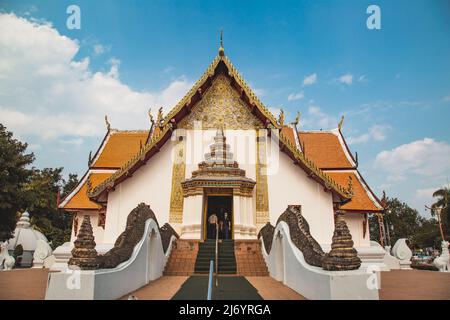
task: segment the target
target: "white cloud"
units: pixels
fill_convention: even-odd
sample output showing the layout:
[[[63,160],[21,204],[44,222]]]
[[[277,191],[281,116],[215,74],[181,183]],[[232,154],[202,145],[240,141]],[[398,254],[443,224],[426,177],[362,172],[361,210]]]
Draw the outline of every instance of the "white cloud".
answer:
[[[172,73],[170,72],[174,71],[175,68],[172,66],[166,66],[168,67],[164,68],[162,72],[167,74],[168,73]]]
[[[81,138],[75,138],[73,139],[62,139],[59,141],[61,144],[68,145],[73,145],[78,146],[82,144],[83,144],[84,140]]]
[[[438,179],[443,179],[445,175],[449,176],[450,170],[450,143],[436,141],[430,138],[425,138],[421,140],[417,140],[410,143],[401,145],[391,150],[386,150],[381,152],[376,156],[375,163],[375,167],[380,170],[387,172],[389,181],[395,181],[404,180],[406,176],[415,175]]]
[[[261,97],[265,95],[266,93],[267,92],[263,89],[259,88],[255,88],[251,90],[259,97]]]
[[[343,83],[347,85],[351,85],[353,82],[353,75],[349,73],[348,73],[346,74],[345,74],[340,77],[339,78],[339,82]]]
[[[414,207],[418,209],[422,212],[424,211],[425,207],[426,206],[424,205],[429,206],[436,202],[437,198],[433,197],[433,193],[437,190],[444,187],[449,187],[449,185],[444,185],[440,186],[437,186],[429,188],[420,188],[416,190],[411,200],[410,204]],[[427,210],[427,217],[431,216],[431,212]]]
[[[450,102],[450,95],[445,97],[442,99],[444,102]]]
[[[110,59],[110,68],[105,72],[96,72],[91,69],[88,57],[75,61],[75,57],[80,48],[79,42],[62,35],[48,23],[35,22],[9,14],[0,14],[0,88],[0,120],[16,135],[32,135],[44,139],[70,136],[77,138],[103,135],[105,131],[103,119],[107,113],[113,127],[124,129],[149,128],[149,124],[146,116],[149,106],[155,113],[158,107],[163,106],[166,112],[188,91],[192,83],[183,77],[176,79],[161,91],[153,92],[135,90],[119,80],[120,60]]]
[[[94,54],[97,55],[97,56],[109,51],[111,48],[110,46],[106,46],[101,44],[95,44],[93,48],[94,48]]]
[[[366,82],[367,81],[367,77],[364,75],[362,75],[358,77],[358,82]]]
[[[433,188],[429,188],[417,189],[415,193],[413,198],[414,202],[418,203],[417,207],[421,206],[422,208],[426,205],[430,206],[430,205],[436,201],[436,199],[432,196],[435,191],[439,189],[439,187],[435,187]]]
[[[303,81],[303,86],[306,86],[314,84],[317,82],[317,75],[318,74],[314,73],[310,75],[305,77]]]
[[[281,107],[269,107],[269,110],[277,119],[281,111]]]
[[[369,141],[382,141],[386,139],[386,135],[388,130],[390,130],[390,126],[382,125],[373,125],[369,130],[368,132],[363,134],[359,136],[350,136],[347,143],[352,144],[366,143]]]
[[[329,129],[336,128],[338,123],[338,118],[327,114],[322,111],[320,107],[311,104],[308,108],[308,112],[306,117],[301,120],[301,124],[306,128],[317,130],[318,129]]]
[[[295,93],[293,93],[289,94],[288,99],[288,101],[292,101],[299,100],[304,98],[304,92],[302,91],[301,92]]]

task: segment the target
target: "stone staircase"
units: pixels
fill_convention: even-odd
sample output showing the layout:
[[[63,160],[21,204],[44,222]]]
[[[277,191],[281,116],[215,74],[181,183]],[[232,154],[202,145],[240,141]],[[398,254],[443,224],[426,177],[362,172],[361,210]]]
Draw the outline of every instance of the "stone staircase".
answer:
[[[261,251],[261,246],[259,240],[236,240],[235,243],[235,253],[237,265],[237,274],[245,276],[269,276],[268,269]]]
[[[195,267],[196,259],[199,247],[199,241],[193,240],[187,240],[177,239],[173,244],[172,250],[169,258],[167,262],[164,270],[163,275],[168,276],[189,276],[193,274]]]
[[[219,244],[219,261],[218,270],[219,274],[236,274],[244,276],[268,276],[269,274],[267,267],[261,252],[260,242],[257,240],[222,240]],[[164,275],[169,276],[188,276],[194,274],[209,274],[210,259],[214,261],[215,253],[215,240],[208,239],[204,241],[194,240],[184,240],[178,239],[173,246],[172,251],[164,270]]]
[[[218,274],[236,274],[236,260],[234,252],[234,240],[220,240],[219,244],[218,253]],[[204,274],[209,272],[210,262],[211,260],[215,261],[215,240],[211,239],[208,239],[203,242],[199,244],[199,248],[195,265],[195,273]]]

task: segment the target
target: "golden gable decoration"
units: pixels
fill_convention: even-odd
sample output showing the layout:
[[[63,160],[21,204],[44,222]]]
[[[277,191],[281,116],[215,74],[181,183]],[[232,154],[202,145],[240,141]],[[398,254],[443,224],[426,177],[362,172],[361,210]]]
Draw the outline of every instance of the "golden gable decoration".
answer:
[[[264,128],[263,123],[251,113],[249,109],[240,98],[238,92],[231,87],[229,79],[223,74],[220,74],[214,79],[212,84],[200,101],[196,104],[191,113],[181,120],[178,125],[178,128],[189,129],[194,129],[195,122],[201,122],[201,129],[215,129],[219,128],[228,129],[240,129],[244,130],[253,129]]]

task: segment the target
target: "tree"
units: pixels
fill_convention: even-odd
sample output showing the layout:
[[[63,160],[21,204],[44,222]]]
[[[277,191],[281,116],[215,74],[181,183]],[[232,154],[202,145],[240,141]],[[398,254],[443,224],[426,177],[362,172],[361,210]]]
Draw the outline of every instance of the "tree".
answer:
[[[386,198],[386,209],[384,215],[384,220],[390,236],[390,244],[394,245],[397,240],[401,238],[407,238],[413,247],[427,247],[436,246],[439,242],[439,231],[436,219],[427,219],[419,214],[418,211],[410,207],[405,203],[396,198]],[[379,226],[376,216],[369,217],[369,224],[371,236],[371,240],[379,241]]]
[[[396,241],[401,238],[407,238],[411,240],[414,235],[420,230],[421,222],[421,217],[417,210],[410,208],[406,203],[402,202],[396,198],[387,198],[387,203],[386,212],[384,218],[389,229],[391,244],[395,244]]]
[[[432,247],[439,248],[440,238],[439,229],[437,220],[432,218],[430,219],[426,219],[422,217],[421,225],[419,230],[411,239],[412,243],[419,247]]]
[[[433,193],[433,197],[438,198],[436,202],[432,206],[432,213],[431,211],[432,216],[436,216],[439,210],[441,210],[439,219],[441,220],[442,226],[445,236],[448,236],[450,232],[450,187],[444,187],[439,189]]]
[[[77,174],[69,174],[68,180],[63,182],[65,183],[64,184],[62,192],[61,197],[62,198],[66,196],[73,190],[76,188],[79,182]]]
[[[61,176],[63,168],[46,168],[42,170],[33,169],[29,184],[26,187],[28,192],[30,204],[28,208],[31,215],[31,222],[34,226],[34,228],[45,234],[53,248],[54,248],[70,240],[72,219],[71,215],[64,211],[57,209],[57,196],[58,190],[63,189],[63,193],[72,188],[78,183],[77,175],[70,174],[67,183]]]
[[[14,139],[12,132],[7,131],[6,127],[0,124],[0,241],[5,241],[11,237],[16,224],[16,214],[20,211],[26,210],[27,204],[27,196],[22,190],[23,186],[29,181],[30,171],[27,167],[34,161],[34,157],[33,153],[26,153],[27,144]]]

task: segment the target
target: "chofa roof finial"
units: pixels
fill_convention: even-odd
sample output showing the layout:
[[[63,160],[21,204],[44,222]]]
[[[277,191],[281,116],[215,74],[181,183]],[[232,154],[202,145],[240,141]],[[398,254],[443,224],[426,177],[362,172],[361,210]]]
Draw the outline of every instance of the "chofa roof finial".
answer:
[[[156,123],[157,123],[158,126],[161,127],[163,120],[163,109],[161,106],[158,110]]]
[[[154,124],[155,123],[154,118],[151,112],[151,108],[149,108],[148,113],[148,114],[152,127]]]
[[[224,56],[223,38],[223,27],[220,31],[220,41],[219,54],[220,56]]]
[[[299,124],[301,117],[301,112],[299,111],[297,111],[297,115],[294,121],[294,125],[297,126]]]
[[[108,122],[108,117],[109,116],[105,115],[105,120],[106,126],[108,131],[110,131],[111,127],[109,120]]]
[[[280,109],[279,117],[278,118],[278,122],[281,127],[282,125],[283,127],[285,118],[284,111],[283,109],[282,109]]]
[[[344,122],[344,114],[343,116],[342,114],[341,119],[338,124],[338,129],[341,130]]]

